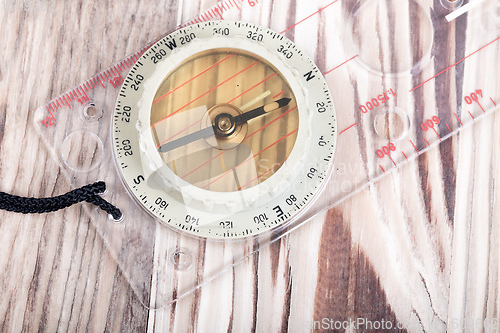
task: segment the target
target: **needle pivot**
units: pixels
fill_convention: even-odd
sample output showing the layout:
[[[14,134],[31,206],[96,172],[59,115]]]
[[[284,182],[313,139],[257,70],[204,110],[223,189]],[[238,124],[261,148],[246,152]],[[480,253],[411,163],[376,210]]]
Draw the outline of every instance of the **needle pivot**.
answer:
[[[224,137],[228,137],[234,133],[236,128],[236,124],[233,116],[227,113],[223,113],[218,115],[217,115],[214,121],[214,125],[215,133],[220,136]]]

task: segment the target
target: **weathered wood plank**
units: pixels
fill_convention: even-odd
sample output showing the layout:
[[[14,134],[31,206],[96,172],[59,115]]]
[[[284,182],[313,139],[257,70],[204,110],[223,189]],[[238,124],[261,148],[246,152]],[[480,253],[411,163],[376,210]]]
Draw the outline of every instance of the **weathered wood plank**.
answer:
[[[7,331],[199,331],[281,331],[300,332],[364,318],[374,323],[389,322],[411,332],[480,331],[480,325],[498,326],[499,205],[499,188],[496,184],[500,167],[499,135],[500,117],[496,116],[472,127],[328,212],[197,290],[164,309],[149,311],[143,307],[81,207],[77,206],[55,213],[29,217],[0,211],[0,331]],[[0,26],[4,27],[0,57],[0,190],[24,196],[47,196],[65,193],[70,187],[33,129],[33,111],[39,106],[166,32],[210,5],[213,1],[180,2],[65,2],[54,0],[54,11],[28,12],[1,6]],[[303,18],[305,3],[275,1],[274,5],[287,15],[282,18],[291,24]],[[468,34],[460,24],[452,36],[436,32],[434,41],[441,52],[462,52],[451,47],[456,39]],[[336,66],[319,51],[315,51],[319,67],[324,71]],[[449,72],[428,89],[439,90],[442,82],[452,79],[455,72]],[[439,110],[451,108],[456,101],[432,101]],[[312,25],[328,27],[328,15],[325,11]],[[342,13],[348,13],[354,1],[342,1]],[[438,0],[433,2],[436,13],[445,13]],[[308,38],[294,35],[293,29],[286,32],[289,37]],[[264,10],[262,21],[270,19]],[[427,102],[421,94],[419,103]],[[329,34],[325,27],[320,34]]]

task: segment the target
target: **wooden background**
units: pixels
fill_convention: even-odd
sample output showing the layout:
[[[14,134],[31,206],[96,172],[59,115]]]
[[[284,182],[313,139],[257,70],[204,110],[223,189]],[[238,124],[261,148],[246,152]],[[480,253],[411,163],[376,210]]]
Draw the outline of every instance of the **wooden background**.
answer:
[[[370,188],[346,201],[284,239],[188,296],[162,310],[148,312],[136,298],[79,205],[55,213],[27,216],[0,211],[0,331],[168,331],[303,332],[315,327],[330,328],[333,320],[339,323],[360,318],[372,321],[372,325],[398,325],[411,332],[481,331],[484,326],[495,332],[499,326],[499,229],[500,208],[497,202],[500,189],[496,184],[500,169],[499,135],[500,117],[496,116],[465,131]],[[62,194],[71,189],[33,130],[33,111],[44,103],[153,40],[211,5],[215,1],[155,1],[101,2],[53,0],[53,11],[25,11],[9,8],[9,0],[1,3],[0,98],[0,191],[25,196],[41,197]]]

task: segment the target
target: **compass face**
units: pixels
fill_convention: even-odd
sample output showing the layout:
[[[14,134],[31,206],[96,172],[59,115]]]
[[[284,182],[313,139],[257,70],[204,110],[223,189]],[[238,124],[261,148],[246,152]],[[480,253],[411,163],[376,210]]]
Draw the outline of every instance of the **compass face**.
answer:
[[[207,137],[164,152],[161,156],[166,165],[177,175],[189,183],[210,191],[232,192],[250,188],[265,181],[274,175],[285,162],[293,149],[299,126],[299,118],[295,97],[288,84],[281,74],[262,58],[233,49],[217,49],[203,52],[195,55],[176,68],[160,85],[155,95],[151,110],[151,126],[155,143],[158,148],[176,139],[180,139],[206,128],[213,127]],[[232,119],[264,105],[272,106],[275,100],[288,100],[286,105],[249,120],[235,124]]]
[[[296,219],[318,194],[330,170],[336,143],[336,121],[334,107],[326,82],[313,62],[288,39],[268,29],[245,23],[230,21],[211,21],[183,28],[157,42],[137,61],[125,80],[117,99],[113,121],[113,141],[117,167],[130,193],[143,207],[164,224],[182,232],[201,237],[226,239],[250,237],[279,228]]]

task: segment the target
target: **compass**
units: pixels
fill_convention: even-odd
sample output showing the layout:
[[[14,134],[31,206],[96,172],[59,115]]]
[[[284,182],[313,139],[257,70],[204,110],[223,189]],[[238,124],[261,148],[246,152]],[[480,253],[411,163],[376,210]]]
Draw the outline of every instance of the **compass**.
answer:
[[[174,32],[155,43],[135,64],[125,79],[117,98],[112,125],[112,139],[117,169],[129,193],[140,206],[162,223],[178,231],[202,238],[231,239],[256,236],[271,230],[276,231],[293,221],[317,198],[330,172],[337,136],[335,109],[325,80],[312,60],[285,37],[269,29],[248,23],[229,21],[210,21],[192,25]]]

